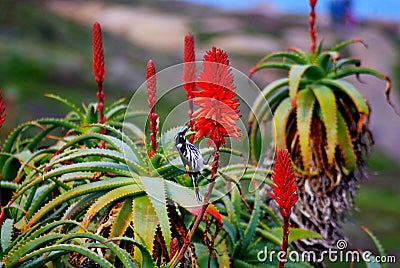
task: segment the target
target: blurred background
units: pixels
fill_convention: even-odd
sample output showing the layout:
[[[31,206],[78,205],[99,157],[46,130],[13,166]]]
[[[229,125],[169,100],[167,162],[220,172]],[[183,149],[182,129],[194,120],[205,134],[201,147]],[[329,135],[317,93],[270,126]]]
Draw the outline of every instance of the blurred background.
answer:
[[[44,93],[54,93],[68,98],[77,104],[96,100],[97,87],[92,70],[91,29],[93,22],[98,21],[102,24],[106,67],[105,91],[106,103],[124,97],[129,98],[144,81],[146,61],[154,59],[158,71],[183,61],[183,38],[188,31],[195,36],[197,61],[212,46],[220,47],[228,52],[232,66],[245,73],[265,54],[286,49],[293,46],[303,49],[309,49],[308,20],[309,5],[307,0],[249,0],[231,1],[227,0],[143,1],[63,1],[59,0],[29,1],[0,0],[0,84],[7,107],[7,118],[0,132],[0,141],[3,142],[7,135],[18,123],[38,117],[61,116],[67,111],[56,102],[45,97]],[[353,212],[344,229],[350,240],[351,248],[376,251],[367,236],[361,231],[360,226],[365,225],[376,234],[389,254],[395,254],[400,262],[400,174],[400,120],[386,103],[384,93],[385,83],[374,78],[362,76],[362,83],[354,81],[368,99],[372,109],[371,126],[376,145],[369,159],[369,180],[363,182],[356,200],[359,209]],[[363,65],[374,68],[390,76],[393,82],[392,99],[399,108],[400,64],[400,0],[365,1],[361,0],[319,0],[317,6],[317,40],[323,40],[325,48],[347,39],[361,38],[368,46],[368,50],[359,44],[351,45],[345,53],[362,59]],[[283,73],[271,71],[261,71],[254,76],[256,83],[262,88]]]

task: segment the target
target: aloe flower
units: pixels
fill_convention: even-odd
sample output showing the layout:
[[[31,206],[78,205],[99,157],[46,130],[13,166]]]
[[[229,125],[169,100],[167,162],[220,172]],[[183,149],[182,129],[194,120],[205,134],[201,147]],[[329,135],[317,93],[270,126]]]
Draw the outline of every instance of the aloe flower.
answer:
[[[279,150],[278,153],[272,177],[274,185],[272,185],[273,191],[269,195],[279,204],[280,212],[283,218],[283,224],[282,229],[283,237],[282,241],[281,250],[286,254],[288,247],[288,238],[290,230],[289,228],[290,226],[289,220],[290,220],[291,211],[298,199],[296,181],[294,174],[293,168],[288,150]],[[279,266],[280,268],[284,266],[285,261],[280,260]]]
[[[195,97],[193,102],[200,107],[193,113],[194,123],[193,127],[196,131],[195,140],[208,136],[210,141],[214,143],[215,148],[219,148],[220,146],[225,144],[225,137],[239,137],[240,133],[240,129],[236,125],[235,121],[240,118],[238,107],[239,105],[237,97],[236,99],[235,87],[233,83],[233,78],[227,54],[222,50],[214,47],[209,51],[207,51],[203,61],[203,69],[200,73],[196,84],[201,90],[193,92]]]
[[[185,36],[184,43],[184,67],[182,81],[183,79],[183,88],[185,89],[188,101],[189,101],[189,109],[188,114],[190,119],[192,119],[193,109],[193,94],[196,90],[196,82],[195,84],[196,76],[195,54],[194,45],[194,37],[189,33]]]
[[[98,93],[97,91],[98,103],[97,108],[99,112],[99,116],[98,123],[103,124],[106,122],[106,117],[104,114],[104,106],[105,98],[103,90],[102,84],[104,80],[105,72],[104,56],[103,47],[101,25],[96,21],[93,26],[92,35],[93,62],[93,68],[96,79],[98,86]],[[102,128],[100,130],[102,134],[106,134],[106,129]],[[105,148],[105,143],[102,139],[101,144],[101,148]]]
[[[152,157],[156,151],[158,146],[158,144],[156,140],[156,136],[158,131],[158,116],[155,112],[154,109],[156,102],[156,73],[154,64],[152,60],[149,60],[146,69],[147,96],[148,100],[148,106],[150,110],[150,126],[151,132],[150,136],[151,142],[151,151],[148,152],[150,158],[151,157]]]

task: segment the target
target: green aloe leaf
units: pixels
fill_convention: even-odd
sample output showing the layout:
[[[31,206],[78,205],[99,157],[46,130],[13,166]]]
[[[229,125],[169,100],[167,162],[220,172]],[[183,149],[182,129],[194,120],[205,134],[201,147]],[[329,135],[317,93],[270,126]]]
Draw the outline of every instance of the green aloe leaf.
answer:
[[[152,205],[158,217],[159,222],[160,226],[168,251],[170,247],[170,243],[172,239],[172,235],[171,235],[169,218],[167,213],[166,204],[167,203],[166,196],[166,191],[164,181],[162,178],[152,177],[141,177],[142,184],[144,187],[150,199]]]
[[[364,114],[369,114],[369,108],[364,97],[363,96],[356,87],[349,82],[342,80],[326,79],[322,79],[320,83],[329,87],[333,87],[340,91],[342,93],[343,93],[351,99],[355,106],[358,112]]]
[[[304,74],[311,65],[294,65],[290,68],[289,75],[289,95],[292,105],[292,106],[296,106],[297,96],[301,79],[304,75]]]
[[[320,84],[311,84],[310,87],[316,98],[322,114],[322,120],[326,130],[327,140],[327,156],[329,164],[333,164],[337,142],[338,136],[338,128],[336,112],[337,111],[336,100],[335,96],[331,88]]]
[[[3,223],[1,227],[1,248],[3,249],[3,253],[10,246],[13,233],[13,224],[14,220],[12,219],[6,219]]]
[[[62,245],[52,245],[44,247],[32,252],[27,254],[18,260],[20,262],[18,263],[24,262],[34,257],[39,256],[48,252],[62,251],[67,252],[76,252],[91,259],[96,263],[102,267],[105,268],[112,268],[115,266],[101,256],[92,251],[86,247],[85,246],[65,244],[60,244]],[[17,266],[11,265],[13,266],[6,266],[9,267],[19,267]]]
[[[258,190],[255,193],[255,200],[253,210],[249,221],[244,233],[244,239],[242,240],[242,244],[245,251],[250,250],[252,249],[249,247],[254,239],[254,235],[256,231],[256,229],[258,225],[258,221],[260,217],[260,204],[261,206],[260,194]]]
[[[57,197],[45,205],[36,213],[32,217],[29,221],[27,225],[25,226],[24,231],[28,229],[31,226],[36,223],[43,217],[55,208],[64,203],[72,199],[83,195],[92,193],[97,191],[101,191],[114,188],[132,184],[134,182],[133,178],[123,177],[115,177],[107,180],[94,182],[78,186]]]
[[[362,226],[362,230],[370,237],[376,247],[377,247],[379,254],[381,257],[382,259],[382,256],[386,256],[385,250],[384,249],[378,238],[365,226]],[[387,267],[387,265],[383,262],[381,265],[382,268]]]
[[[311,164],[311,154],[310,143],[311,129],[312,117],[314,109],[315,98],[312,91],[308,87],[299,92],[297,106],[297,111],[296,116],[298,132],[299,133],[300,151],[302,158],[305,172],[309,171]]]
[[[132,206],[132,198],[125,198],[125,199],[120,210],[116,216],[110,230],[110,234],[109,237],[116,237],[124,235],[132,220],[133,215]]]
[[[276,149],[286,149],[286,130],[288,122],[289,117],[294,109],[289,98],[285,98],[280,104],[275,111],[274,116],[275,129],[272,129],[273,133],[272,134],[274,138],[275,142]]]
[[[142,187],[137,184],[131,184],[133,185],[128,185],[122,186],[112,190],[101,197],[88,209],[84,218],[83,222],[84,226],[88,226],[88,225],[93,217],[98,214],[101,210],[113,202],[119,199],[130,196],[136,196],[142,193],[143,193],[143,191]]]
[[[140,237],[144,244],[147,249],[150,249],[151,253],[153,248],[153,243],[156,230],[159,224],[159,220],[156,212],[151,204],[150,197],[146,195],[144,196],[140,196],[133,199],[133,221],[135,232],[135,236]],[[135,247],[135,256],[137,256],[136,253],[140,250]],[[139,258],[139,260],[140,261],[143,259]]]
[[[84,120],[84,115],[80,109],[74,104],[72,103],[67,99],[66,99],[54,94],[45,94],[46,97],[56,100],[60,102],[70,108],[70,109],[76,113],[82,123]]]
[[[344,173],[347,175],[354,171],[356,167],[356,160],[357,160],[352,141],[352,139],[345,121],[342,115],[341,115],[339,111],[337,112],[338,134],[338,145],[341,151],[341,153],[344,159],[347,166],[348,167],[342,167],[343,170],[344,168]]]
[[[314,231],[305,229],[297,228],[290,228],[289,238],[288,242],[291,243],[294,241],[303,239],[318,238],[318,239],[322,238],[320,234]],[[282,237],[282,228],[280,227],[275,227],[277,228],[273,228],[269,231],[277,237]]]

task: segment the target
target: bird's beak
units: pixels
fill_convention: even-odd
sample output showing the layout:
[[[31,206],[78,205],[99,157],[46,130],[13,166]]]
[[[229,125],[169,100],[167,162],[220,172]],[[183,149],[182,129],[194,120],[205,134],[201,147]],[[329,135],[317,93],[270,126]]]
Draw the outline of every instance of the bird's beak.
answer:
[[[189,128],[190,127],[186,126],[181,130],[181,133],[185,134],[186,132]]]

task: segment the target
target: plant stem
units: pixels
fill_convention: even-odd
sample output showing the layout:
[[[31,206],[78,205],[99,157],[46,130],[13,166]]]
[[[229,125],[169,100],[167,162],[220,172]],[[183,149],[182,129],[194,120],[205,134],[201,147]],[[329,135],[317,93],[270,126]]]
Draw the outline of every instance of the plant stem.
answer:
[[[289,217],[283,217],[284,223],[282,227],[282,238],[283,238],[281,247],[281,251],[283,251],[284,252],[283,256],[280,260],[278,268],[283,268],[287,260],[286,259],[287,252],[288,246],[288,237],[290,232],[289,225]],[[284,261],[283,259],[284,258]]]
[[[104,115],[104,105],[105,99],[102,85],[102,81],[98,81],[100,82],[97,82],[98,86],[98,91],[96,95],[97,95],[98,99],[98,106],[97,106],[99,113],[99,118],[98,123],[103,124],[105,123],[106,119]],[[103,140],[101,140],[101,148],[105,148],[105,141]],[[106,129],[102,128],[100,130],[101,134],[105,134],[106,133]]]
[[[207,191],[204,197],[202,206],[199,213],[196,218],[194,223],[191,229],[186,235],[186,237],[183,245],[178,254],[173,262],[170,267],[175,267],[182,258],[184,255],[187,248],[191,242],[191,239],[196,231],[209,205],[209,199],[215,184],[215,179],[217,172],[220,153],[218,148],[215,154],[211,169],[212,173],[209,186]]]
[[[310,15],[309,21],[310,27],[309,32],[311,39],[311,51],[313,55],[315,53],[316,45],[316,35],[315,18],[316,20],[315,6],[317,1],[310,1],[311,10],[309,15]]]

